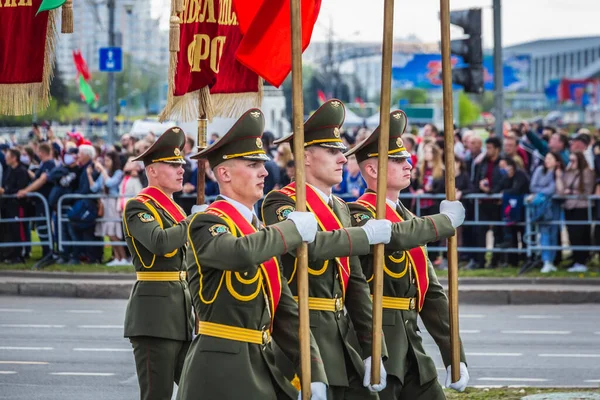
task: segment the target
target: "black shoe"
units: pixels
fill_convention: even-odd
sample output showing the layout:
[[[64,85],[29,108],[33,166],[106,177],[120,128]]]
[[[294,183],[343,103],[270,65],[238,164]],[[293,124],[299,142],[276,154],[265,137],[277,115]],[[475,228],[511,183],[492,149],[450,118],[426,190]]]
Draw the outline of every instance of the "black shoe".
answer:
[[[58,256],[52,253],[49,253],[33,265],[32,268],[34,270],[39,270],[54,264],[58,258]]]
[[[542,267],[543,263],[541,260],[529,260],[521,267],[517,275],[521,275],[526,273],[532,270],[538,269]]]
[[[25,259],[22,257],[16,257],[7,261],[8,264],[23,264],[25,263]]]

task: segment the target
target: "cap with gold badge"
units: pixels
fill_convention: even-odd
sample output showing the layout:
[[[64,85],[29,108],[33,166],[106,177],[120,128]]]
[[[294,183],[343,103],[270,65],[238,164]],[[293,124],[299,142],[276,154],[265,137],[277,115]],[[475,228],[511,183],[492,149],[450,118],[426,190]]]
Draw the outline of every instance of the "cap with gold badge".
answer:
[[[401,137],[405,130],[407,125],[407,118],[405,113],[400,110],[395,110],[390,115],[390,125],[389,146],[388,157],[393,158],[410,158],[410,154],[405,148]],[[372,134],[345,153],[345,156],[355,155],[358,163],[359,163],[369,158],[378,157],[378,146],[380,130],[379,125]]]
[[[183,149],[185,144],[186,138],[184,131],[178,127],[172,127],[166,131],[143,153],[132,160],[135,161],[143,161],[144,165],[147,166],[153,163],[162,162],[166,163],[185,164]]]
[[[304,124],[304,148],[314,145],[324,147],[340,149],[343,151],[347,149],[342,141],[340,129],[345,119],[345,106],[340,100],[332,99],[326,102],[320,107],[308,118]],[[293,133],[274,142],[276,144],[287,142],[293,143]]]
[[[264,116],[261,110],[255,108],[247,111],[239,118],[230,130],[217,141],[210,146],[196,154],[191,156],[192,159],[207,158],[212,169],[226,160],[241,158],[240,159],[269,161],[269,159],[263,147],[262,138],[265,123]]]

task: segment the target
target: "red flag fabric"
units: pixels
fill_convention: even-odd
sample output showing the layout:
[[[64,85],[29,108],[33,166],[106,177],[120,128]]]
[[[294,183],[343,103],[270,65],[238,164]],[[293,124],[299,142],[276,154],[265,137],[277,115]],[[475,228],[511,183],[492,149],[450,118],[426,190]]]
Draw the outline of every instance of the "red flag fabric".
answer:
[[[45,13],[35,16],[36,12],[40,6],[42,0],[7,0],[1,2],[0,13],[0,114],[17,115],[32,114],[34,102],[39,112],[49,105],[49,87],[52,74],[52,67],[54,55],[54,46],[56,39],[55,12]]]
[[[81,53],[78,49],[77,51],[73,50],[72,55],[73,53],[73,60],[76,68],[79,74],[83,77],[85,81],[89,81],[91,77],[91,75],[89,71],[89,69],[86,62],[81,54]]]
[[[211,96],[209,100],[214,109],[214,115],[229,117],[245,111],[249,108],[259,106],[262,99],[262,84],[257,74],[238,62],[235,57],[236,51],[242,38],[237,17],[231,6],[231,0],[217,0],[202,2],[186,0],[184,11],[178,14],[181,21],[180,28],[180,49],[177,55],[176,70],[174,76],[173,90],[161,117],[169,116],[184,120],[197,119],[198,109],[193,109],[194,99],[189,94],[209,87]]]
[[[364,108],[365,106],[365,104],[361,97],[356,96],[358,97],[355,98],[355,102],[358,103],[361,108]]]
[[[320,89],[317,90],[318,100],[320,105],[323,105],[327,100],[325,93]]]
[[[234,5],[244,36],[237,52],[237,59],[247,67],[255,72],[272,85],[277,87],[281,85],[291,70],[291,38],[290,5],[289,0],[264,0],[260,1],[234,0]],[[302,26],[302,52],[308,47],[321,5],[321,0],[301,0]]]

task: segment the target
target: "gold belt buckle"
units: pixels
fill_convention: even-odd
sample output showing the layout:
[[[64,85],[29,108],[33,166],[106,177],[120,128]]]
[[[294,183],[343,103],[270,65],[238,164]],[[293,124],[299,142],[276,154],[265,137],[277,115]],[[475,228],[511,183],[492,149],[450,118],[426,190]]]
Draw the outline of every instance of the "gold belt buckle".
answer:
[[[182,271],[184,270],[180,271],[179,272],[179,279],[182,280],[186,280],[186,271]]]
[[[339,312],[343,310],[343,302],[342,298],[340,298],[336,296],[334,299],[335,307],[335,312]]]
[[[261,329],[262,331],[262,348],[264,349],[270,341],[271,339],[269,330],[267,326],[266,325]]]
[[[414,310],[416,307],[416,303],[415,298],[410,298],[409,303],[409,310]]]

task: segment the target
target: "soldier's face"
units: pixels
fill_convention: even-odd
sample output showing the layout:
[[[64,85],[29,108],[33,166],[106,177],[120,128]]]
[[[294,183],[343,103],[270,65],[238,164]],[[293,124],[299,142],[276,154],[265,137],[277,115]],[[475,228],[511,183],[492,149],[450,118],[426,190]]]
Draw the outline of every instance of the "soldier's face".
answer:
[[[411,173],[412,167],[407,158],[389,158],[388,164],[387,179],[387,186],[391,189],[397,190],[399,191],[404,189],[410,185],[411,177]]]
[[[183,187],[183,172],[184,174],[183,164],[167,163],[155,163],[148,166],[146,170],[149,182],[149,185],[157,186],[165,192],[169,194],[175,193],[181,191]]]
[[[245,204],[255,204],[264,194],[264,182],[268,173],[264,165],[264,161],[245,160],[241,159],[236,160],[234,159],[222,164],[226,166],[225,182],[229,180],[231,189],[235,194],[237,200]]]
[[[318,146],[310,146],[305,152],[305,164],[307,172],[307,179],[308,183],[315,184],[320,182],[328,186],[332,187],[342,182],[344,164],[348,161],[340,149],[322,147]],[[310,182],[309,179],[313,179],[319,182]]]

